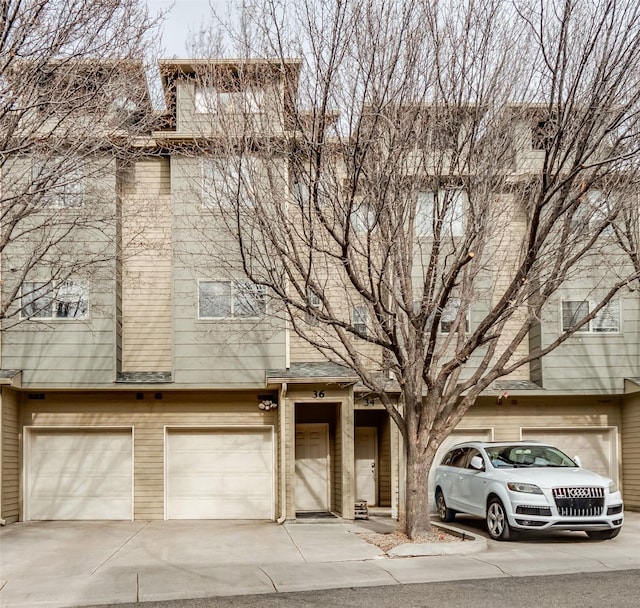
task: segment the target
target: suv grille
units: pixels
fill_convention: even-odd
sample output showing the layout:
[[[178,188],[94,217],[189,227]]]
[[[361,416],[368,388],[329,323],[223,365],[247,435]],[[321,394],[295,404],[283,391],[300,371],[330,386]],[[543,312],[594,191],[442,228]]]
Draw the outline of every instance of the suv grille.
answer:
[[[553,494],[559,514],[564,517],[589,517],[602,515],[604,510],[604,487],[560,487],[558,488],[553,488]]]

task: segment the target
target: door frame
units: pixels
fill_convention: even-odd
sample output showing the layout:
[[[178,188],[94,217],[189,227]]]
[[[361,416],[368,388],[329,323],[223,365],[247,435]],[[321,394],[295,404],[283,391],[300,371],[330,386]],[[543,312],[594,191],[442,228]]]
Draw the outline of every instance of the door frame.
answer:
[[[300,511],[299,510],[296,505],[295,488],[297,484],[297,473],[295,466],[297,460],[295,457],[295,435],[299,427],[321,427],[325,438],[326,452],[326,498],[327,510],[331,511],[331,501],[332,497],[331,486],[331,455],[330,446],[329,423],[321,422],[317,423],[295,423],[294,428],[294,471],[293,498],[294,512]]]

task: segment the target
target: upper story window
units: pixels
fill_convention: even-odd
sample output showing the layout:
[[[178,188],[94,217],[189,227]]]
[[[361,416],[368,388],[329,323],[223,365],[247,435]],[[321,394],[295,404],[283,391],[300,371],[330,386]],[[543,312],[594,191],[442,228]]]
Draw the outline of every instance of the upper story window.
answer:
[[[377,219],[375,211],[367,203],[361,202],[353,207],[350,216],[350,221],[353,231],[357,233],[365,233],[374,229],[377,223]]]
[[[206,158],[202,160],[202,202],[203,206],[212,208],[218,206],[232,208],[238,205],[243,206],[250,206],[254,204],[262,175],[259,160],[252,156],[229,156],[222,158]]]
[[[618,300],[611,300],[608,304],[603,307],[590,322],[585,324],[576,331],[582,333],[618,333],[621,329],[621,319],[620,304]],[[575,326],[596,307],[596,303],[588,301],[572,301],[566,300],[562,302],[562,332],[570,331]]]
[[[365,304],[359,305],[354,305],[352,309],[352,322],[354,330],[359,334],[364,337],[368,336],[368,310]]]
[[[418,192],[414,222],[414,228],[416,236],[433,236],[436,230],[443,236],[449,236],[456,237],[464,235],[465,225],[464,216],[468,198],[466,192],[461,189],[444,189],[437,192],[429,191]]]
[[[436,150],[454,150],[458,148],[459,142],[459,137],[461,126],[459,121],[450,117],[441,119],[437,123],[430,126],[429,133],[432,147]]]
[[[85,281],[78,281],[69,280],[58,282],[44,282],[32,281],[24,282],[21,288],[21,319],[41,319],[45,320],[62,319],[88,319],[89,301],[88,287]]]
[[[260,113],[264,111],[265,103],[265,90],[255,87],[249,87],[240,91],[225,91],[212,86],[197,86],[195,92],[195,112],[201,114],[216,114],[229,113],[233,114],[256,113]]]
[[[591,188],[582,195],[579,206],[571,219],[572,229],[580,231],[590,230],[592,231],[600,227],[607,222],[612,217],[613,207],[616,203],[612,195],[608,194],[602,190],[595,188]],[[609,235],[613,234],[613,228],[611,224],[606,224],[602,234]]]
[[[550,149],[556,133],[557,127],[557,121],[552,118],[541,120],[536,121],[532,124],[531,133],[531,146],[533,150],[543,151]]]
[[[318,317],[314,313],[314,311],[322,309],[322,303],[321,298],[310,289],[307,289],[307,297],[308,309],[305,314],[305,319],[306,323],[310,325],[317,326],[319,323]]]
[[[458,317],[461,305],[461,302],[460,298],[450,298],[443,310],[440,321],[439,332],[442,333],[450,333],[454,326]],[[469,333],[469,313],[468,309],[465,313],[465,317],[463,321],[463,333]]]
[[[74,208],[82,206],[84,202],[85,184],[85,173],[82,161],[71,158],[67,159],[57,158],[46,159],[42,158],[35,158],[32,163],[32,192],[40,193],[46,206],[56,208]]]
[[[230,280],[209,281],[201,280],[198,284],[198,318],[204,319],[255,318],[266,315],[266,288],[246,280],[228,281]]]

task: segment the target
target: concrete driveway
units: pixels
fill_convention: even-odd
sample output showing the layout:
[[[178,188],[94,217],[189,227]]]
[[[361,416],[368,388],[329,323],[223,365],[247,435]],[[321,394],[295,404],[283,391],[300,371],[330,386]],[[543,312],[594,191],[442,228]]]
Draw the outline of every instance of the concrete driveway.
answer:
[[[0,605],[4,608],[46,606],[50,608],[114,603],[377,585],[387,585],[450,580],[640,568],[640,513],[628,513],[622,534],[612,541],[595,542],[578,533],[563,533],[511,543],[488,542],[480,521],[461,518],[455,526],[481,538],[482,553],[478,553],[478,543],[460,543],[474,552],[433,557],[390,558],[374,546],[361,539],[355,532],[394,529],[391,520],[362,522],[300,523],[280,525],[270,522],[236,521],[74,522],[33,522],[13,524],[0,530]]]

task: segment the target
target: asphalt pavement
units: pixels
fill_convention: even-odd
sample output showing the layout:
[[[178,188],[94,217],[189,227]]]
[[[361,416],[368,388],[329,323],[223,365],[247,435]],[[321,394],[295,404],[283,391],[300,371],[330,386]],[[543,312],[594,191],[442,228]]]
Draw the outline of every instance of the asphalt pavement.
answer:
[[[357,587],[395,586],[404,584],[630,570],[640,568],[640,513],[626,513],[624,530],[615,540],[591,541],[582,533],[561,532],[548,536],[532,536],[516,542],[501,543],[487,539],[482,522],[471,518],[459,518],[452,527],[469,539],[462,542],[404,546],[390,556],[361,538],[360,533],[393,531],[396,523],[386,517],[354,522],[336,520],[278,524],[271,522],[241,521],[23,522],[0,528],[0,607],[5,608],[55,608],[222,596],[264,594]]]

